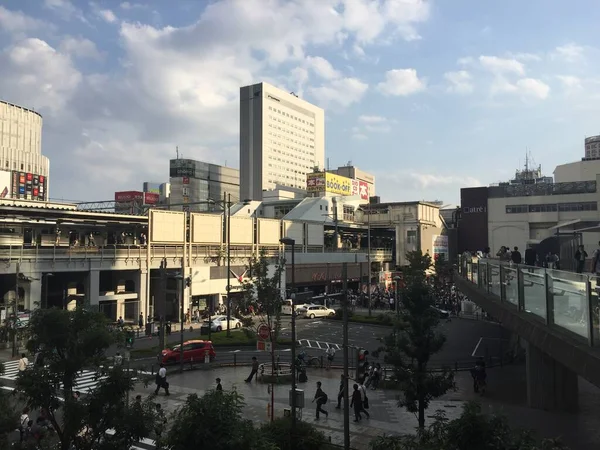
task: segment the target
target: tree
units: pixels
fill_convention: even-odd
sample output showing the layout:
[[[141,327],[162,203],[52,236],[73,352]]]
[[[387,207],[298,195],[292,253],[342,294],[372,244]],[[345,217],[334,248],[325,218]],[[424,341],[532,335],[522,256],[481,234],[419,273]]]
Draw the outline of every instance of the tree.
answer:
[[[433,308],[434,304],[426,274],[432,264],[430,256],[419,251],[406,254],[410,265],[403,270],[405,285],[401,292],[401,299],[405,312],[394,325],[394,333],[385,340],[386,362],[394,366],[393,379],[398,382],[400,389],[403,393],[398,405],[418,415],[418,425],[422,430],[425,426],[425,412],[431,400],[444,394],[455,387],[453,372],[447,368],[439,372],[433,372],[428,369],[428,364],[432,355],[440,351],[445,341],[445,336],[435,330],[440,320],[437,311]]]
[[[319,450],[328,448],[328,441],[325,435],[309,423],[302,421],[297,421],[294,435],[291,434],[291,420],[287,416],[262,425],[259,430],[259,434],[263,440],[272,444],[276,449],[283,450],[291,450],[293,441],[295,450]]]
[[[170,419],[171,425],[161,444],[172,450],[185,450],[199,448],[211,448],[211,450],[255,450],[257,441],[252,422],[241,417],[244,405],[242,396],[236,391],[210,391],[200,397],[195,394],[189,395],[185,403]]]
[[[434,423],[426,429],[422,429],[416,436],[381,436],[373,440],[370,445],[370,450],[507,450],[569,450],[556,439],[544,439],[539,443],[528,430],[512,430],[504,417],[495,415],[490,416],[482,414],[480,406],[474,403],[465,404],[461,417],[449,422],[441,411],[436,413]]]
[[[108,323],[104,315],[79,309],[73,311],[50,309],[34,311],[29,324],[31,338],[27,345],[29,352],[38,354],[36,364],[19,375],[16,382],[17,389],[29,407],[44,411],[53,427],[62,450],[74,448],[78,450],[107,450],[128,448],[141,438],[150,434],[154,417],[150,407],[131,409],[126,400],[127,394],[133,387],[132,374],[120,367],[110,368],[105,352],[112,344],[120,340],[120,335],[109,330]],[[87,395],[79,399],[74,398],[77,377],[83,369],[95,370],[99,377],[97,387]],[[112,437],[106,434],[112,429]]]

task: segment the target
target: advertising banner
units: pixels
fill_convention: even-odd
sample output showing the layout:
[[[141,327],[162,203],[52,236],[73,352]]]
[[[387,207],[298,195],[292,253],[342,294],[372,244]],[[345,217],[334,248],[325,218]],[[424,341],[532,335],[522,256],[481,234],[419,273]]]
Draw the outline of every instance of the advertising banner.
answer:
[[[46,199],[46,191],[47,179],[45,176],[31,173],[13,171],[11,176],[12,180],[11,185],[12,189],[9,189],[11,198],[30,200],[45,201]],[[0,188],[0,193],[1,193],[3,188]]]
[[[144,193],[139,191],[121,191],[119,192],[115,192],[115,202],[123,202],[142,201],[144,198]]]
[[[12,179],[11,172],[5,171],[0,171],[0,198],[11,198],[12,188]]]
[[[150,205],[154,205],[158,203],[161,196],[157,193],[151,192],[147,192],[145,193],[144,194],[144,204]]]
[[[358,196],[360,191],[360,184],[359,180],[353,179],[352,180],[352,196]]]
[[[362,200],[368,200],[369,198],[369,187],[367,183],[363,181],[359,181],[359,194]]]
[[[351,180],[352,179],[329,173],[325,173],[326,188],[326,192],[341,195],[348,196],[352,194],[352,187]]]
[[[325,189],[325,175],[322,171],[317,173],[311,173],[307,174],[307,192],[323,192]]]
[[[449,259],[448,240],[448,236],[443,235],[434,235],[432,238],[432,242],[433,256],[434,262],[439,256],[437,255],[444,255],[444,258],[447,262]]]

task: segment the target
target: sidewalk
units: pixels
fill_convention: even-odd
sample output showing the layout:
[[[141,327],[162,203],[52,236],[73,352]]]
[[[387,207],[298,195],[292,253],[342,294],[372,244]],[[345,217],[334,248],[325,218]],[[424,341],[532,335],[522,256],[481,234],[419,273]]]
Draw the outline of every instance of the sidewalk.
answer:
[[[449,393],[439,399],[432,401],[426,413],[426,420],[429,425],[436,410],[444,410],[449,420],[459,417],[466,401],[481,402],[484,413],[500,413],[506,416],[512,426],[532,429],[541,437],[562,437],[572,450],[596,450],[600,441],[600,393],[596,388],[581,380],[580,398],[581,410],[579,414],[572,414],[535,410],[525,406],[524,366],[510,366],[488,370],[489,389],[484,397],[473,393],[471,376],[468,372],[460,372],[456,374],[457,391]],[[171,396],[167,397],[161,393],[155,400],[167,411],[172,412],[183,405],[188,395],[194,393],[200,395],[213,388],[216,376],[221,378],[224,389],[237,389],[244,397],[247,406],[244,412],[245,417],[257,423],[268,421],[267,406],[270,400],[267,385],[259,382],[244,383],[250,368],[238,367],[203,371],[188,372],[181,375],[170,375],[168,379],[171,386]],[[309,381],[298,385],[298,389],[304,390],[305,407],[302,411],[302,420],[312,423],[328,436],[334,444],[343,444],[343,410],[335,409],[341,371],[333,370],[314,369],[308,373]],[[368,448],[368,444],[374,437],[384,434],[414,434],[417,423],[416,416],[397,406],[397,391],[368,390],[371,419],[355,424],[351,416],[350,427],[352,448],[359,449]],[[328,418],[321,417],[320,421],[314,421],[314,405],[312,401],[316,388],[315,381],[321,381],[329,400],[325,408],[330,413]],[[275,416],[280,417],[288,406],[289,385],[276,385],[274,393],[275,401]],[[154,384],[146,388],[138,384],[133,395],[147,396],[153,394]],[[351,391],[353,382],[349,382]]]

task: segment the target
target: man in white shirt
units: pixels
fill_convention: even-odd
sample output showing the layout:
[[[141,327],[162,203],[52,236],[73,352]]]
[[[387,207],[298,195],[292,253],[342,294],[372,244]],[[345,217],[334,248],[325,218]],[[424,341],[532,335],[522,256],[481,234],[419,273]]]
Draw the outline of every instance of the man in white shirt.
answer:
[[[170,395],[169,390],[169,383],[167,382],[166,373],[166,369],[162,363],[160,366],[159,372],[158,370],[155,381],[156,385],[155,395],[158,395],[160,388],[163,388],[165,391],[165,395]]]
[[[366,392],[366,388],[363,380],[359,385],[359,390],[361,394],[362,402],[362,408],[361,412],[365,414],[368,420],[370,418],[370,414],[365,410],[369,408],[368,399]]]
[[[329,370],[331,367],[332,362],[333,362],[336,351],[333,347],[330,346],[327,350],[327,357],[326,370]]]
[[[25,371],[29,363],[28,358],[27,358],[25,353],[22,353],[21,358],[18,363],[18,368],[19,372],[21,372]]]

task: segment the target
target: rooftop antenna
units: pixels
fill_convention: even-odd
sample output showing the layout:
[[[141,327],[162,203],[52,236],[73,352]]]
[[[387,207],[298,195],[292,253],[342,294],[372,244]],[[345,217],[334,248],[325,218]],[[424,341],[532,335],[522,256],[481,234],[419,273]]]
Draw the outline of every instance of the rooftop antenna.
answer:
[[[179,159],[179,150],[177,145],[176,148],[176,159]]]

